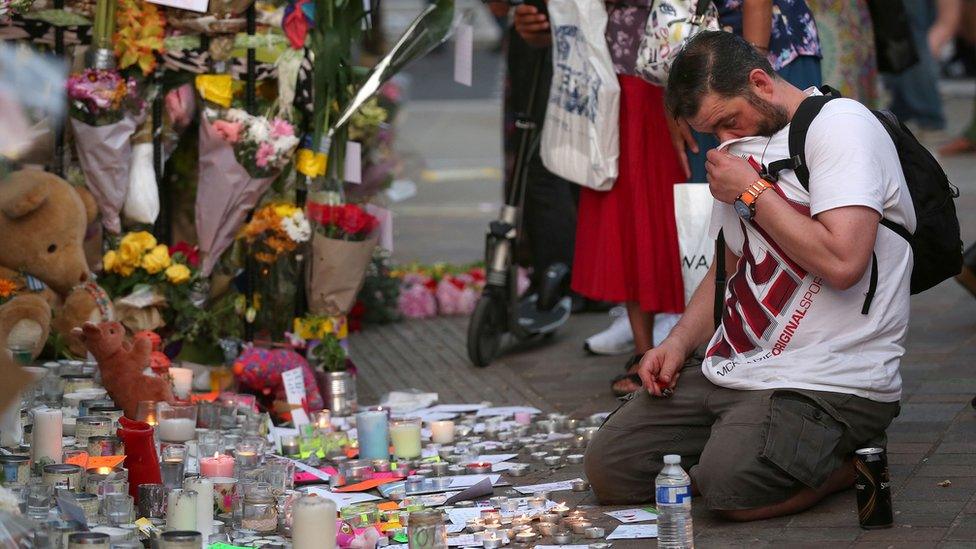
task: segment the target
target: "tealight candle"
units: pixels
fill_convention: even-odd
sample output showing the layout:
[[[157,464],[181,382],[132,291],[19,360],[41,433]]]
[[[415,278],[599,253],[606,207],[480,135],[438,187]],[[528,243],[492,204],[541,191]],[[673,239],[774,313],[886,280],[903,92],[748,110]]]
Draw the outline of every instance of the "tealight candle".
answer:
[[[173,382],[173,394],[180,399],[187,399],[190,394],[192,386],[193,373],[192,369],[179,367],[170,367],[168,371],[172,378]]]
[[[331,414],[330,410],[324,409],[316,412],[314,421],[316,428],[319,432],[332,432]]]
[[[545,509],[546,499],[542,497],[532,497],[528,499],[528,505],[530,509]]]
[[[530,531],[524,531],[516,534],[515,539],[516,543],[527,544],[533,542],[537,536],[534,532]]]
[[[467,464],[466,467],[467,471],[471,474],[481,474],[490,473],[492,469],[492,463],[488,462],[482,462],[472,462]]]
[[[431,433],[431,438],[432,442],[442,444],[448,444],[453,442],[455,438],[455,423],[450,420],[444,420],[440,421],[434,421],[430,423]]]
[[[587,539],[597,539],[602,538],[605,534],[604,528],[598,527],[590,527],[586,528],[584,534]]]
[[[567,531],[559,531],[552,534],[553,540],[556,544],[563,545],[569,545],[572,541],[572,534]]]
[[[587,528],[593,527],[591,521],[581,519],[573,522],[570,525],[573,532],[577,534],[584,534]]]
[[[222,454],[216,454],[212,457],[204,458],[200,458],[200,471],[203,476],[211,478],[222,477],[234,477],[235,458]]]

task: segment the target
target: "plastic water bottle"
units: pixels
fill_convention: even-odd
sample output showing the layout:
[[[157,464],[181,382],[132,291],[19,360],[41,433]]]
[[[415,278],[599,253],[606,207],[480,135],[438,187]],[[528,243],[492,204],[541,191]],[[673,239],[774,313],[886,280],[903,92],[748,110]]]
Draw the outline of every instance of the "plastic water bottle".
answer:
[[[693,533],[693,526],[691,512],[691,481],[689,476],[680,465],[681,459],[679,455],[670,454],[664,456],[664,466],[655,481],[656,493],[656,504],[658,512],[658,548],[681,549],[694,548]]]

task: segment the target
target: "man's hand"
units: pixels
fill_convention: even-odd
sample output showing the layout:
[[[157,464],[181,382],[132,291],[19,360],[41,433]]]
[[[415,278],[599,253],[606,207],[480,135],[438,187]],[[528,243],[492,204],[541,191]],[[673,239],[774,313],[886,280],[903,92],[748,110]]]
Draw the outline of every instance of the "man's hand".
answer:
[[[759,179],[758,173],[747,161],[724,150],[713,149],[708,152],[706,163],[707,178],[711,193],[715,199],[731,205],[738,196]]]
[[[517,33],[530,45],[536,47],[546,47],[550,45],[551,41],[551,35],[549,29],[550,25],[546,15],[539,12],[537,8],[533,6],[523,4],[515,8],[514,26]]]
[[[662,396],[662,389],[674,390],[680,373],[681,366],[688,357],[688,353],[669,341],[665,340],[661,345],[646,352],[642,358],[638,370],[638,374],[642,381],[644,388],[654,396]]]
[[[669,131],[672,143],[677,153],[686,178],[691,177],[691,171],[688,156],[688,151],[698,154],[699,150],[697,143],[692,135],[691,130],[687,122],[682,119],[675,119],[670,116],[666,116]]]

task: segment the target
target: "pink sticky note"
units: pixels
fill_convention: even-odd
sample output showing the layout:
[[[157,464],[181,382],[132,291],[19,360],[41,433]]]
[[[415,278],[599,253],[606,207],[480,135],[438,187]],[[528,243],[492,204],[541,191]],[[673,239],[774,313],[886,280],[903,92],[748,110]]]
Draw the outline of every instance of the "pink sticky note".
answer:
[[[362,170],[361,166],[362,162],[361,157],[362,155],[360,143],[353,141],[349,141],[346,145],[344,176],[344,180],[350,183],[361,184],[362,180]]]

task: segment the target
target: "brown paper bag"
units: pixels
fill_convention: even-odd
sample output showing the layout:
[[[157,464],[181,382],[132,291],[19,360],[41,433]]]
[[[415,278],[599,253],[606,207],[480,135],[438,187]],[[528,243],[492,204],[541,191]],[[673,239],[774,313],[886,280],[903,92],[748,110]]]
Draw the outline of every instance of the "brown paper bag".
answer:
[[[377,233],[364,241],[357,242],[332,239],[315,232],[312,241],[312,256],[307,271],[307,297],[310,312],[317,315],[339,315],[348,313],[354,304],[358,293],[363,283],[366,269],[372,257],[378,238]]]

